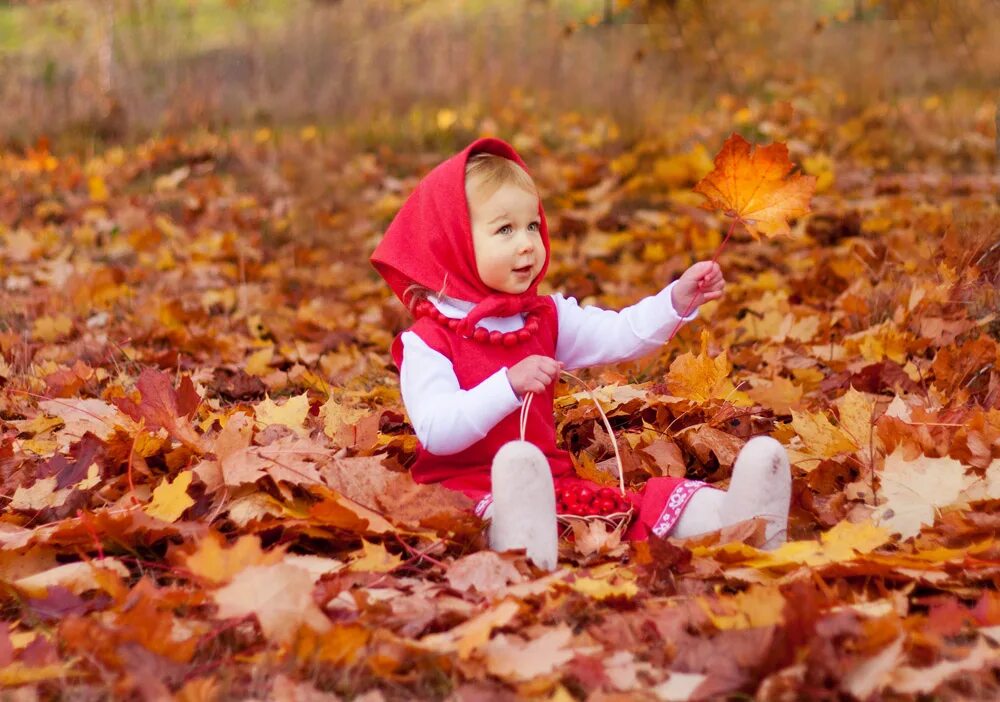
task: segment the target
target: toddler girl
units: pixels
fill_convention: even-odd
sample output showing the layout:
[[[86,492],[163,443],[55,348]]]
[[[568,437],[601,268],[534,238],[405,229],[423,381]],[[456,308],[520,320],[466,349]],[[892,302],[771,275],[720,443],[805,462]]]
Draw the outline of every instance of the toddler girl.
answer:
[[[372,264],[417,320],[393,340],[391,352],[400,372],[401,395],[420,444],[410,473],[417,482],[437,482],[473,498],[477,515],[491,519],[490,542],[493,549],[525,548],[535,564],[552,569],[556,562],[555,490],[585,482],[575,476],[568,453],[556,447],[553,409],[554,382],[561,370],[634,359],[658,350],[677,325],[695,319],[697,311],[681,318],[681,312],[722,296],[724,281],[717,263],[697,262],[663,290],[619,312],[581,306],[560,294],[539,297],[536,290],[549,265],[549,239],[545,215],[535,186],[520,156],[502,139],[478,139],[428,173],[405,202],[371,257]],[[769,437],[757,437],[748,442],[737,459],[728,492],[699,481],[661,477],[650,478],[641,489],[627,493],[636,512],[625,538],[644,539],[649,535],[687,537],[761,515],[767,520],[765,549],[784,543],[790,495],[790,471],[784,447]],[[535,395],[527,410],[524,442],[519,441],[521,405],[528,393]]]

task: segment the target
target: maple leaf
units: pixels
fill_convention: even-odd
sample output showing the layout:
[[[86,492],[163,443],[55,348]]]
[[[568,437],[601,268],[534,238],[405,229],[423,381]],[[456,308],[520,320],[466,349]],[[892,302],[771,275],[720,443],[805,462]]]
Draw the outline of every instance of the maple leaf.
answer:
[[[781,624],[784,620],[783,611],[787,603],[785,597],[778,588],[752,584],[745,592],[737,593],[733,597],[708,599],[703,597],[697,600],[717,628],[722,629],[740,629]]]
[[[146,427],[154,431],[162,427],[173,437],[196,453],[202,453],[199,436],[195,432],[189,421],[201,400],[197,393],[189,376],[182,378],[179,390],[174,390],[169,375],[155,369],[144,368],[136,384],[142,398],[138,404],[128,398],[115,398],[114,402],[119,409],[135,421],[144,421]]]
[[[463,557],[452,563],[448,569],[446,576],[451,588],[461,592],[475,590],[488,596],[501,592],[512,582],[517,583],[524,581],[524,577],[517,569],[509,558],[493,551],[480,551]]]
[[[292,641],[302,625],[321,633],[330,629],[330,622],[313,600],[314,578],[308,571],[300,567],[282,562],[273,564],[248,566],[239,572],[229,584],[213,593],[212,597],[219,606],[219,617],[240,617],[250,614],[255,614],[266,637],[276,642],[285,643]]]
[[[127,567],[117,559],[105,558],[100,560],[62,564],[38,573],[15,580],[14,584],[32,596],[40,597],[44,595],[47,588],[56,585],[64,587],[69,591],[78,595],[92,589],[98,589],[103,585],[95,574],[96,569],[104,569],[123,579],[128,578],[129,574]]]
[[[575,651],[570,645],[573,638],[573,631],[565,624],[561,624],[548,630],[533,640],[526,642],[521,637],[500,634],[486,644],[483,648],[486,666],[490,673],[504,679],[515,681],[527,681],[537,677],[551,673],[574,657]]]
[[[800,413],[792,410],[792,427],[801,438],[808,452],[813,455],[828,458],[841,454],[855,451],[859,447],[853,437],[840,428],[833,425],[825,414],[820,413],[816,414],[805,412]]]
[[[786,144],[778,143],[760,147],[754,146],[734,132],[727,140],[714,160],[715,168],[694,187],[694,191],[704,195],[709,202],[702,206],[708,209],[718,208],[743,223],[756,239],[762,234],[772,236],[789,233],[787,219],[809,213],[809,201],[815,189],[816,177],[801,174],[785,179],[792,167]]]
[[[886,457],[884,469],[880,472],[881,487],[879,491],[882,507],[875,516],[879,523],[906,539],[919,533],[921,526],[933,524],[938,509],[957,503],[962,492],[971,482],[965,475],[965,470],[960,462],[947,457],[933,458],[922,456],[913,461],[906,461],[901,450],[897,448],[894,452]]]
[[[505,626],[520,612],[520,605],[512,599],[506,599],[496,605],[446,632],[430,634],[419,640],[421,645],[431,650],[446,653],[458,653],[460,658],[467,659],[471,653],[488,641],[493,629]]]
[[[261,550],[259,537],[251,534],[243,535],[228,547],[224,547],[224,537],[216,531],[210,531],[198,543],[197,549],[193,553],[182,556],[180,560],[188,570],[215,583],[227,582],[243,569],[252,565],[270,565],[283,561],[284,553],[280,548],[265,552]]]
[[[289,398],[279,406],[268,396],[254,407],[254,411],[258,428],[262,428],[272,424],[286,426],[298,434],[303,435],[309,433],[304,424],[310,408],[308,394],[304,392],[300,395]]]
[[[677,357],[671,364],[665,383],[670,393],[700,403],[713,399],[726,400],[737,406],[749,406],[753,404],[746,394],[736,390],[729,378],[732,367],[727,354],[724,352],[713,358],[708,355],[709,333],[704,329],[701,334],[701,350],[699,355],[688,352]]]
[[[362,547],[348,565],[349,570],[360,572],[391,572],[402,564],[402,559],[397,555],[389,553],[383,545],[362,540]]]
[[[193,473],[189,471],[183,471],[175,477],[173,481],[166,479],[154,490],[152,502],[145,509],[147,514],[167,522],[175,522],[187,508],[194,504],[194,500],[187,494],[187,489],[193,478]]]

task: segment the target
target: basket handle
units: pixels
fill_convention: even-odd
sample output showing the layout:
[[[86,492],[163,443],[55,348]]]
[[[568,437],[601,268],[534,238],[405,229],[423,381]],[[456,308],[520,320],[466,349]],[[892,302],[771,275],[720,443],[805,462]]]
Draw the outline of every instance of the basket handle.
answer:
[[[561,371],[562,374],[578,382],[586,391],[594,403],[602,419],[612,443],[618,469],[619,487],[621,495],[624,497],[626,493],[624,483],[624,473],[623,466],[615,435],[608,419],[599,402],[590,387],[580,378],[566,371]],[[528,412],[534,393],[527,392],[521,405],[520,420],[520,437],[524,442],[528,418]]]

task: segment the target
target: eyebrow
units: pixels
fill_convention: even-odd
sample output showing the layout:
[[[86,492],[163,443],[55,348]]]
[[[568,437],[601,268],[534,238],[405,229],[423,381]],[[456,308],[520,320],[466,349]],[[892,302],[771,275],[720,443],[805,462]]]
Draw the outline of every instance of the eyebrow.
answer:
[[[502,212],[496,217],[495,217],[488,222],[488,224],[491,224],[502,219],[504,219],[508,217],[507,213],[506,212]]]

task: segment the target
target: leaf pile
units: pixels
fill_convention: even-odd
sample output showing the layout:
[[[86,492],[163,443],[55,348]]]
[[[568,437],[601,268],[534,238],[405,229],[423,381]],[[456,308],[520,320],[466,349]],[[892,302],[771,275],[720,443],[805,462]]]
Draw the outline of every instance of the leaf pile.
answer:
[[[466,499],[438,487],[414,485],[405,470],[415,447],[388,354],[389,341],[408,318],[367,265],[365,257],[419,176],[447,153],[359,152],[313,129],[297,134],[197,134],[114,148],[86,159],[36,148],[0,153],[0,264],[4,315],[0,338],[0,476],[6,507],[0,525],[0,578],[4,584],[0,684],[33,690],[44,699],[419,699],[684,700],[742,692],[767,699],[994,697],[998,694],[1000,475],[1000,181],[973,155],[964,177],[926,168],[884,173],[877,129],[859,139],[781,103],[756,117],[791,136],[792,159],[817,179],[811,214],[792,221],[791,235],[757,241],[739,231],[720,257],[728,290],[656,356],[584,374],[615,429],[610,437],[583,388],[563,384],[556,395],[557,430],[582,475],[611,483],[615,440],[632,484],[654,475],[686,475],[726,486],[735,456],[750,435],[769,432],[788,447],[795,473],[789,544],[774,552],[757,551],[753,521],[692,540],[621,544],[603,534],[578,534],[553,574],[538,573],[520,554],[492,554]],[[662,142],[622,143],[581,122],[509,130],[543,189],[554,235],[549,286],[581,300],[619,308],[658,290],[694,261],[712,256],[726,223],[693,190],[728,131],[721,125]]]

